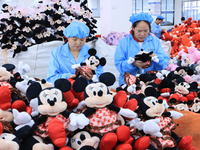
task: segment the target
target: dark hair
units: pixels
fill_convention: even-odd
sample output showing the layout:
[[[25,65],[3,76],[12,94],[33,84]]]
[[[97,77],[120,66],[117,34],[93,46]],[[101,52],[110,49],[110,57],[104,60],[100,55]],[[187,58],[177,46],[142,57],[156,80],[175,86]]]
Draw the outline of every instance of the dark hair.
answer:
[[[158,20],[162,20],[163,22],[163,19],[157,18],[155,19]]]
[[[181,17],[181,20],[184,21],[185,21],[185,17]]]
[[[133,29],[134,28],[142,21],[143,21],[148,24],[149,28],[149,31],[151,31],[151,25],[148,21],[142,20],[141,20],[134,22],[132,25]]]

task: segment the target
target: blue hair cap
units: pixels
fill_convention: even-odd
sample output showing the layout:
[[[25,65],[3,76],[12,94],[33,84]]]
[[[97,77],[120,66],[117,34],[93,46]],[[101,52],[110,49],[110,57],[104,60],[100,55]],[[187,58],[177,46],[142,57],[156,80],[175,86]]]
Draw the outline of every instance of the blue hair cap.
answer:
[[[88,36],[89,36],[90,29],[89,28],[87,25],[81,22],[73,22],[65,28],[63,32],[63,33],[67,38],[69,37],[73,37],[84,38]]]
[[[141,21],[139,20],[144,21],[146,21],[150,23],[154,20],[153,19],[151,15],[147,13],[142,12],[138,14],[132,14],[132,17],[131,15],[129,21],[133,24],[137,21]]]
[[[165,20],[164,19],[164,17],[160,15],[156,17],[158,18],[157,19]]]

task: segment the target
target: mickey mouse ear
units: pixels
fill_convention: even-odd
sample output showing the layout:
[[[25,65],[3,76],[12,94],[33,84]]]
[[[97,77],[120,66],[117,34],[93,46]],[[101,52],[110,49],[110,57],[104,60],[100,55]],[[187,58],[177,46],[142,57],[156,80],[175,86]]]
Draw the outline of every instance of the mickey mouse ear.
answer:
[[[156,89],[152,87],[147,87],[145,90],[145,95],[148,96],[153,96],[157,98],[158,96]]]
[[[110,86],[114,84],[116,80],[115,76],[113,76],[115,75],[109,72],[106,72],[102,74],[99,76],[99,81],[103,83],[107,86]]]

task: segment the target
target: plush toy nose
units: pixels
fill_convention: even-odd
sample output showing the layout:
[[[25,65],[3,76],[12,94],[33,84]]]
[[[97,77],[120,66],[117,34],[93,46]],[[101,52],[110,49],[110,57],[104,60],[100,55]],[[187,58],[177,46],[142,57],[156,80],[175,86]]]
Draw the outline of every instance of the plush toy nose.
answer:
[[[163,100],[161,99],[159,99],[158,102],[160,104],[162,104]]]
[[[53,101],[49,101],[50,106],[54,106],[55,104],[55,102]]]
[[[99,90],[101,91],[98,91],[98,96],[102,96],[103,95],[103,91]]]

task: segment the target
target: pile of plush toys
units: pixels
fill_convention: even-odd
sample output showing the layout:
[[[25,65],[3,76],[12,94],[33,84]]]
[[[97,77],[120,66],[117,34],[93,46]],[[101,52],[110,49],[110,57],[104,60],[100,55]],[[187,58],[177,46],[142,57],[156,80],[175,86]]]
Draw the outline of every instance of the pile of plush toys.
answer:
[[[27,76],[31,69],[29,65],[19,61],[18,67],[12,64],[4,64],[0,69],[0,142],[1,144],[0,149],[33,150],[45,149],[52,150],[93,150],[97,149],[102,150],[144,150],[148,149],[155,150],[171,149],[190,150],[196,149],[192,145],[192,136],[188,135],[180,136],[173,131],[179,127],[173,120],[183,117],[182,110],[199,113],[199,99],[200,95],[197,82],[187,83],[182,75],[183,71],[169,71],[165,70],[158,72],[154,71],[139,75],[136,77],[126,73],[125,78],[126,86],[123,85],[117,88],[116,91],[111,91],[110,87],[115,83],[116,79],[112,73],[106,72],[100,75],[98,79],[89,81],[80,75],[89,69],[94,70],[97,66],[106,64],[105,58],[94,57],[96,49],[89,49],[90,56],[84,64],[79,64],[80,69],[84,72],[74,79],[59,79],[55,81],[54,85],[43,80]],[[90,63],[94,58],[96,63],[93,65]],[[150,53],[148,58],[156,61],[156,59],[151,57]]]
[[[90,34],[86,41],[91,41],[97,38],[93,35],[96,33],[95,29],[97,20],[92,17],[92,12],[87,6],[87,0],[82,1],[78,0],[70,0],[66,1],[54,0],[46,0],[42,1],[38,1],[40,2],[32,7],[23,8],[25,7],[18,5],[17,7],[13,7],[7,4],[3,4],[2,7],[3,14],[1,14],[0,21],[0,43],[1,49],[6,51],[11,49],[13,52],[13,57],[22,51],[26,51],[28,47],[34,45],[57,40],[64,41],[63,36],[63,31],[71,22],[76,21],[82,22],[86,24],[90,29]]]
[[[192,46],[197,47],[195,48],[200,49],[200,20],[196,21],[197,20],[192,20],[192,19],[190,16],[184,23],[184,24],[175,25],[173,29],[169,32],[162,33],[161,38],[162,40],[167,41],[171,41],[172,48],[171,51],[171,56],[173,57],[177,56],[179,51],[183,51],[187,53],[188,52],[188,48]]]

